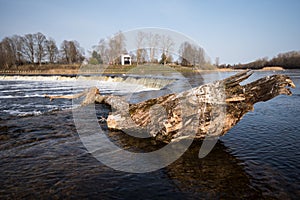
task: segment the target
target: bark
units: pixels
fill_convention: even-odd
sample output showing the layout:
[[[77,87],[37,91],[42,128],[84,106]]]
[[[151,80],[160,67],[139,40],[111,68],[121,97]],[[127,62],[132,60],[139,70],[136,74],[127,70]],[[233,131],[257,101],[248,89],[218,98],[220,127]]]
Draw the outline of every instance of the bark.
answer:
[[[251,83],[244,85],[239,84],[253,74],[248,71],[244,71],[228,78],[188,90],[178,94],[170,94],[135,104],[129,104],[121,97],[110,95],[106,96],[102,96],[97,88],[92,88],[80,94],[69,96],[66,98],[77,98],[81,96],[86,96],[82,104],[83,105],[94,103],[104,103],[110,105],[112,110],[107,119],[107,124],[110,129],[115,129],[133,133],[134,136],[144,138],[149,137],[153,137],[157,140],[167,142],[184,138],[203,138],[207,136],[219,136],[223,135],[238,122],[239,122],[246,113],[253,110],[255,103],[269,100],[281,94],[288,95],[292,94],[288,87],[294,88],[295,86],[291,79],[284,75],[276,75],[265,77]],[[45,96],[51,99],[58,98],[63,98],[63,96]]]

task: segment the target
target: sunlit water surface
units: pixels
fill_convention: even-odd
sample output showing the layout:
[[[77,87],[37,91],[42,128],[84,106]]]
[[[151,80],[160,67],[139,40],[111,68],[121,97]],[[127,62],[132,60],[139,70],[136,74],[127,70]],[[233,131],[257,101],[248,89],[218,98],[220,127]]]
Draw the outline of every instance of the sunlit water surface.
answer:
[[[270,101],[256,104],[254,112],[249,113],[232,129],[222,137],[207,157],[199,160],[198,155],[201,141],[194,142],[187,152],[174,163],[158,171],[142,174],[134,174],[117,171],[103,165],[88,153],[77,134],[72,115],[72,101],[60,99],[51,102],[42,95],[46,93],[54,95],[71,94],[79,92],[93,84],[80,83],[69,81],[23,81],[19,80],[0,81],[0,199],[43,198],[135,199],[233,199],[241,198],[254,199],[300,199],[300,123],[300,70],[279,72],[257,72],[249,79],[252,81],[261,77],[277,73],[283,73],[289,75],[298,88],[292,90],[293,96],[280,96]],[[107,135],[120,146],[126,149],[138,149],[150,151],[153,147],[153,143],[148,140],[136,140],[120,132],[109,131],[105,128],[105,124],[101,124]],[[150,90],[143,87],[138,89],[134,86],[113,83],[97,82],[98,86],[103,94],[114,94],[125,95],[135,91]],[[234,72],[214,73],[196,75],[186,74],[190,84],[194,86],[202,82],[208,82],[234,74]],[[140,93],[130,97],[131,101],[135,102],[170,92],[165,90],[161,92],[156,90]],[[109,108],[101,105],[96,105],[98,118],[107,115]]]

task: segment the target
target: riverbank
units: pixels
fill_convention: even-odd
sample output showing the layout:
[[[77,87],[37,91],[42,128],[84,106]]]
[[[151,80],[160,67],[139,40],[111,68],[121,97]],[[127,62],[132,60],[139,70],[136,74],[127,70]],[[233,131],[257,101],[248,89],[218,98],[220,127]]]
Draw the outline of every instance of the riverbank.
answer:
[[[39,67],[35,69],[31,68],[22,68],[6,70],[0,70],[0,74],[5,75],[59,75],[63,75],[86,74],[128,74],[135,70],[137,66],[132,65],[130,66],[91,66],[64,68],[55,68],[51,69]],[[151,65],[148,69],[147,65],[140,65],[148,72],[156,72],[163,73],[170,70],[173,70],[180,73],[188,73],[203,72],[226,71],[239,71],[241,70],[226,69],[222,69],[216,68],[208,70],[204,70],[197,68],[192,67],[176,66],[172,66],[162,67],[158,65]]]
[[[284,70],[284,68],[277,66],[273,66],[275,67],[265,67],[260,70],[262,71],[280,71]]]
[[[65,75],[88,74],[129,74],[136,70],[137,66],[135,65],[124,65],[126,66],[118,65],[113,66],[111,65],[86,65],[82,66],[78,64],[70,65],[59,65],[53,64],[55,65],[44,65],[40,66],[26,65],[17,67],[7,70],[0,70],[0,75],[61,75]],[[221,72],[240,71],[247,70],[249,69],[244,69],[222,68],[212,67],[208,69],[202,69],[195,67],[188,67],[176,65],[167,65],[165,68],[160,65],[141,65],[137,67],[142,67],[145,72],[165,73],[166,71],[173,70],[180,73],[192,73],[215,72]],[[267,67],[260,69],[251,69],[255,71],[257,70],[260,71],[281,71],[286,69],[277,66]]]

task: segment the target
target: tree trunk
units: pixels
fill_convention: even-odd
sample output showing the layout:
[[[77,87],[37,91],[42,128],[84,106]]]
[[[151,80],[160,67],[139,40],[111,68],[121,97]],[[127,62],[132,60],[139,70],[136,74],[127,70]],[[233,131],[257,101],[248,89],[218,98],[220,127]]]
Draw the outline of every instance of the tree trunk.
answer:
[[[284,75],[276,75],[265,77],[251,83],[244,85],[239,84],[253,74],[248,71],[244,71],[228,78],[209,84],[204,85],[176,94],[170,94],[135,104],[129,104],[121,97],[110,95],[102,96],[97,88],[91,88],[89,91],[79,94],[81,96],[86,95],[83,105],[94,103],[94,102],[107,104],[111,106],[112,110],[107,119],[107,124],[110,129],[116,129],[128,133],[128,131],[133,132],[140,137],[153,137],[157,140],[167,142],[184,138],[203,138],[207,136],[219,136],[223,135],[238,122],[249,111],[253,110],[253,105],[258,102],[269,100],[281,94],[292,95],[291,91],[285,86],[296,87],[290,78]],[[51,99],[56,98],[64,98],[55,96],[45,96]],[[73,98],[78,98],[75,94]]]

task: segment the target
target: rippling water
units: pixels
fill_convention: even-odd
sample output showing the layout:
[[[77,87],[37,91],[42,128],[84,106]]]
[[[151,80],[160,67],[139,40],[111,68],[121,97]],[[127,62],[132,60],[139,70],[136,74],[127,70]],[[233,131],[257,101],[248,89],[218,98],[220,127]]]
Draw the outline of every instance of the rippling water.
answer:
[[[298,87],[293,90],[294,95],[290,97],[281,96],[265,103],[260,103],[255,106],[255,111],[247,114],[242,121],[222,137],[209,155],[203,159],[197,158],[201,142],[195,141],[189,149],[181,158],[167,167],[154,172],[142,174],[134,174],[116,171],[105,166],[90,155],[80,141],[73,120],[70,100],[56,100],[51,102],[43,97],[43,93],[56,94],[69,94],[79,92],[91,85],[80,84],[68,81],[0,81],[0,179],[1,183],[0,192],[0,199],[23,198],[59,198],[126,199],[138,198],[149,199],[234,199],[238,198],[255,199],[300,199],[300,153],[299,135],[300,131],[300,88],[300,71],[275,72],[289,75]],[[107,131],[105,124],[101,124],[107,135],[120,146],[128,150],[148,151],[156,148],[151,140],[140,140],[134,139],[120,132]],[[211,73],[200,75],[187,75],[192,85],[197,85],[199,80],[206,82],[226,77],[233,73]],[[125,90],[119,91],[111,84],[101,83],[101,92],[106,93],[119,93],[127,94]],[[98,117],[108,114],[109,108],[102,105],[96,105]],[[148,98],[153,94],[161,95],[153,91],[134,96],[136,101]],[[269,72],[256,72],[250,80],[272,74]],[[122,89],[127,88],[127,92],[131,91],[130,87],[122,85]]]

